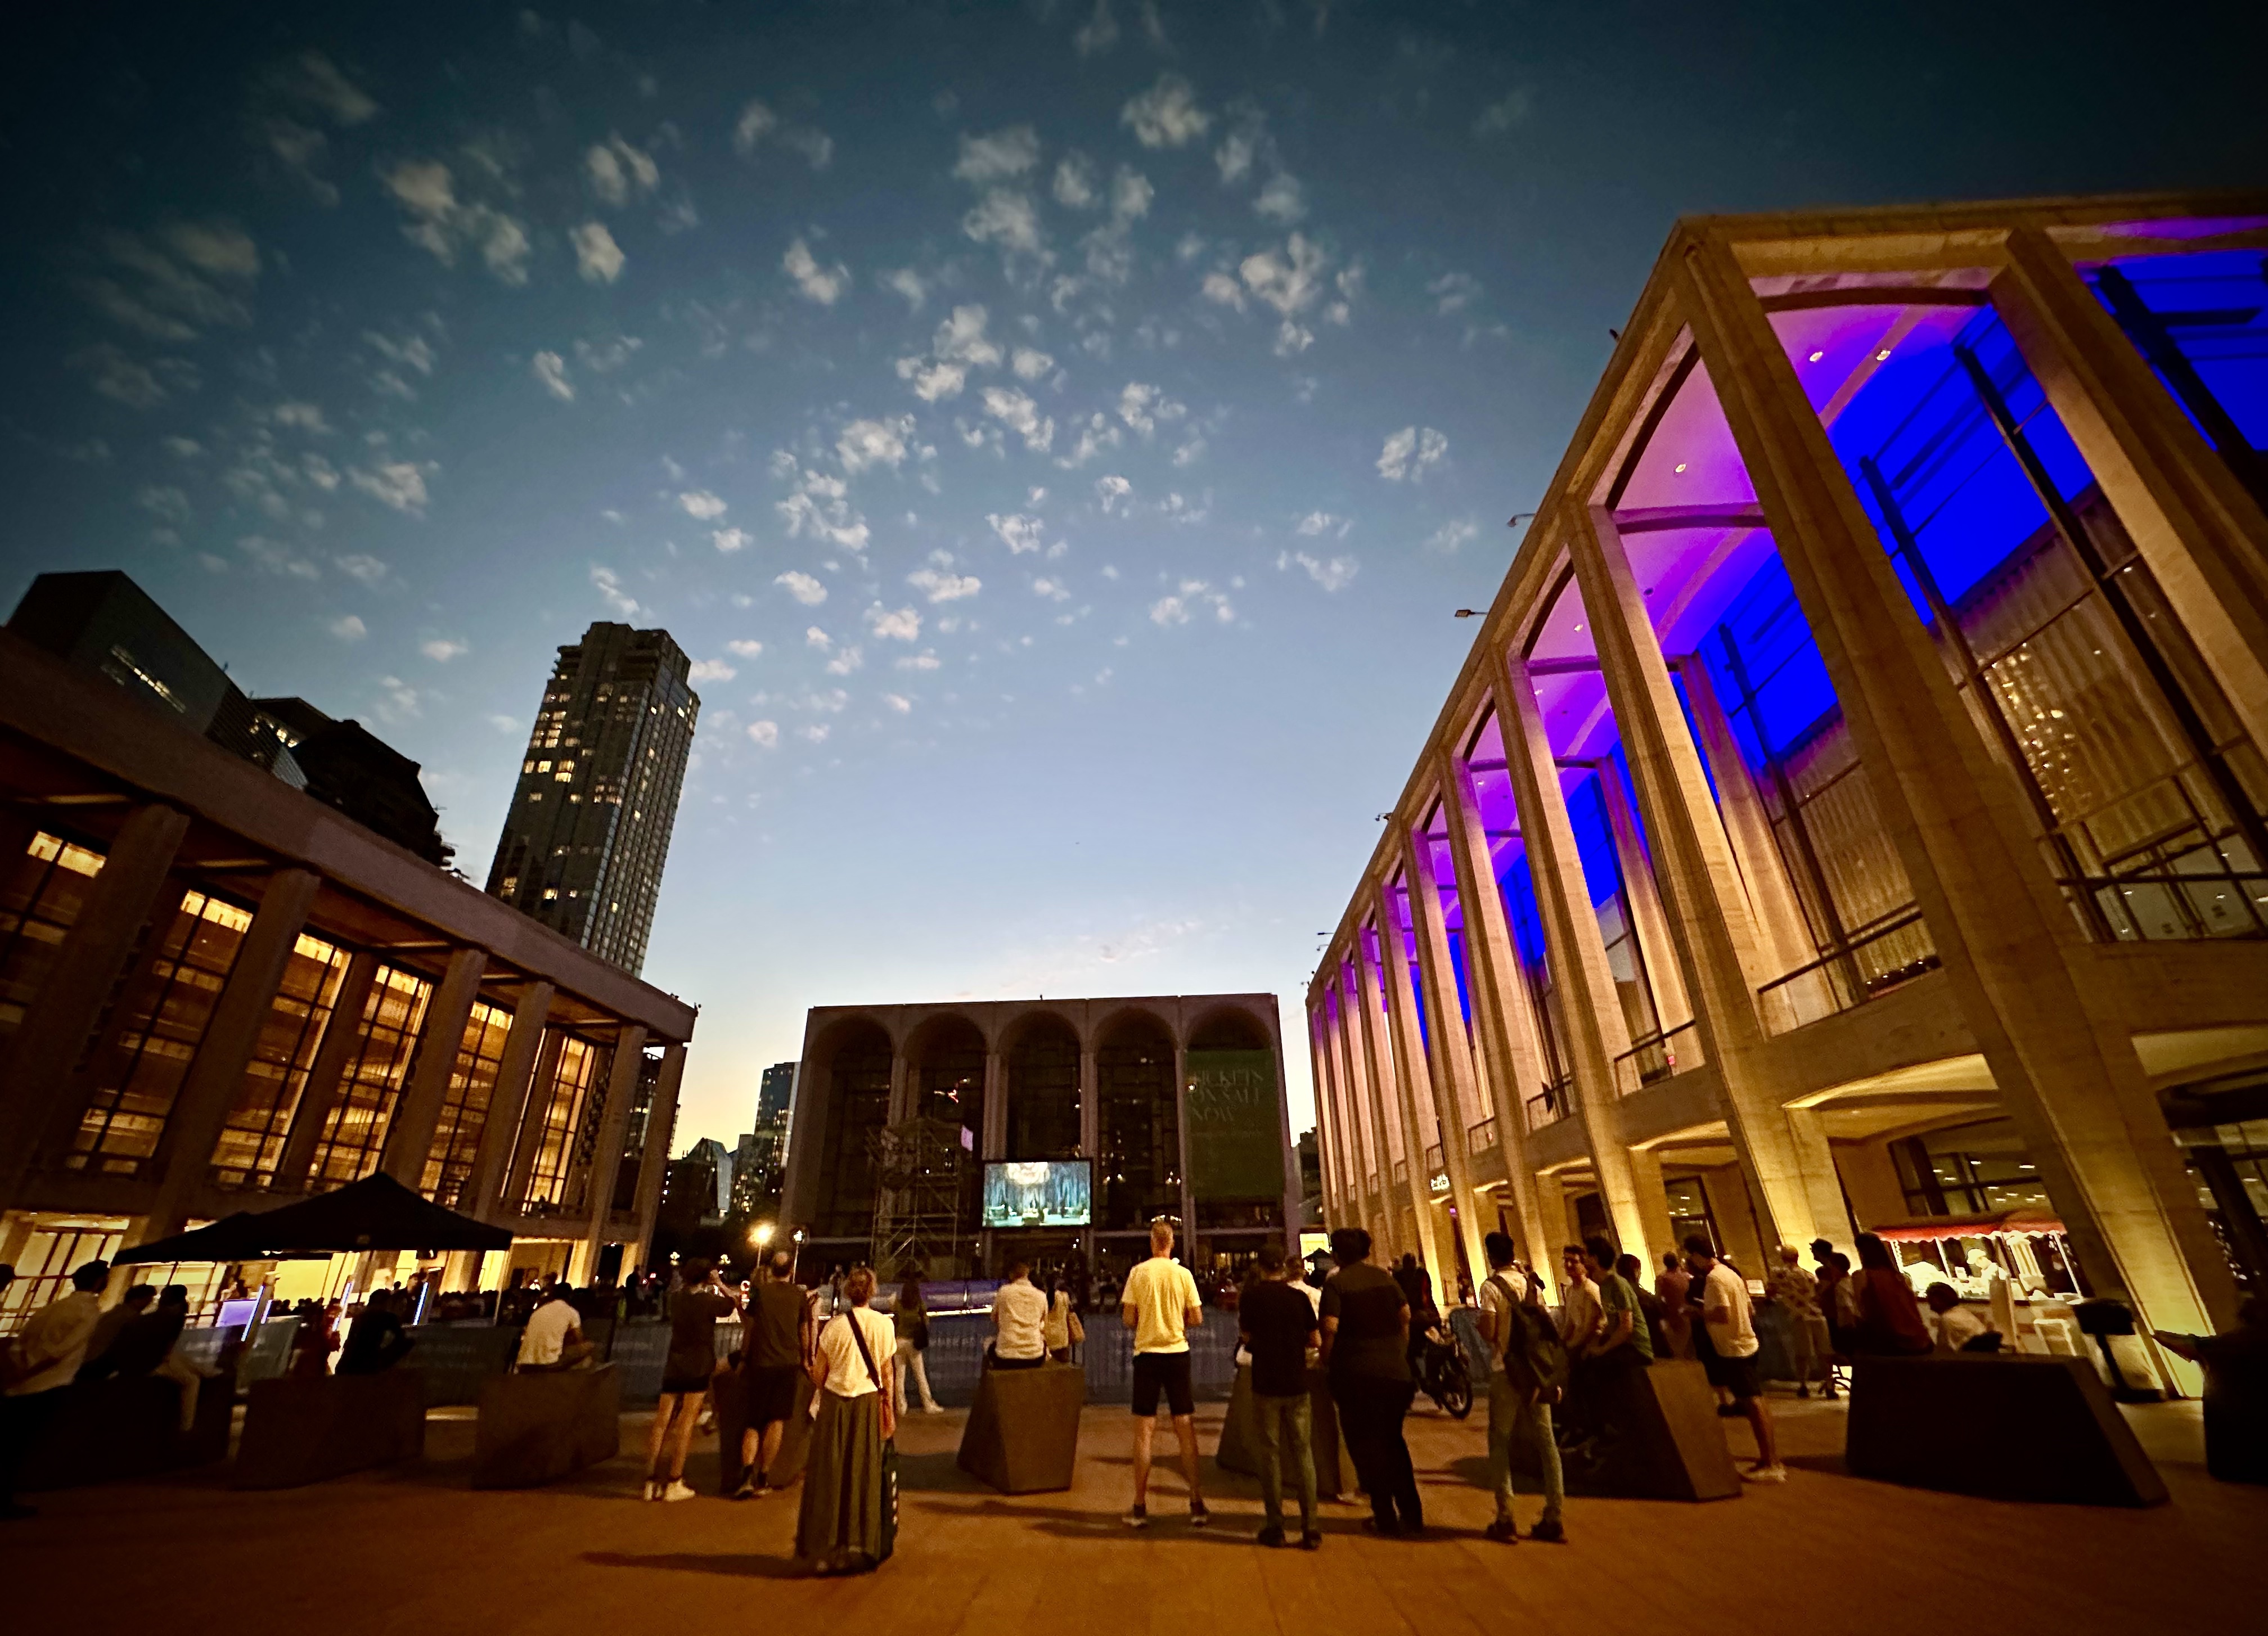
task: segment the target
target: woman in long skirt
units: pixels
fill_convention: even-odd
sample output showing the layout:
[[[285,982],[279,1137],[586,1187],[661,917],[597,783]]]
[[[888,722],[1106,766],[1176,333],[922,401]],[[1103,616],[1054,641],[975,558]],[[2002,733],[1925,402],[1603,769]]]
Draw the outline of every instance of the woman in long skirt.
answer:
[[[854,1268],[844,1285],[845,1305],[821,1331],[809,1375],[819,1390],[819,1412],[809,1449],[799,1519],[796,1557],[819,1574],[871,1570],[884,1556],[885,1506],[883,1447],[895,1433],[895,1338],[891,1319],[870,1310],[876,1280],[871,1268]]]

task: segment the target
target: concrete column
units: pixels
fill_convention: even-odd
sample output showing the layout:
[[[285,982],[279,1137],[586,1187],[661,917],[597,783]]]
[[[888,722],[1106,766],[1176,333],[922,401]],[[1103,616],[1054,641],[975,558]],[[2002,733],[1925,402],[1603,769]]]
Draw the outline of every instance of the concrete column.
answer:
[[[543,1126],[556,1090],[559,1060],[563,1053],[565,1034],[548,1030],[543,1039],[497,1208],[499,1215],[508,1220],[521,1214],[541,1144]]]
[[[1439,1241],[1431,1193],[1426,1133],[1437,1116],[1425,1042],[1422,1038],[1400,925],[1383,883],[1373,883],[1371,895],[1380,942],[1380,959],[1388,1005],[1385,1016],[1395,1068],[1394,1112],[1398,1116],[1405,1150],[1408,1181],[1404,1194],[1419,1252],[1439,1302],[1447,1303],[1447,1292],[1454,1289],[1443,1264],[1450,1251]]]
[[[1100,1154],[1099,1120],[1100,1117],[1099,1069],[1096,1048],[1091,1041],[1081,1041],[1079,1062],[1080,1149],[1091,1161]]]
[[[1663,1251],[1677,1249],[1670,1222],[1660,1157],[1653,1149],[1632,1148],[1629,1152],[1632,1177],[1641,1214],[1647,1225],[1648,1240],[1653,1247],[1650,1258],[1646,1251],[1631,1246],[1627,1252],[1638,1254],[1647,1264],[1650,1288],[1652,1273],[1659,1269],[1659,1258]]]
[[[1006,1117],[1006,1076],[1004,1054],[997,1050],[989,1050],[985,1060],[982,1140],[983,1161],[999,1160],[1005,1157]]]
[[[1187,1103],[1188,1082],[1187,1055],[1181,1018],[1177,1014],[1174,1025],[1174,1091],[1180,1159],[1182,1236],[1189,1265],[1195,1266],[1198,1239],[1192,1173],[1193,1163]]]
[[[1329,1087],[1329,1135],[1333,1161],[1327,1171],[1335,1196],[1329,1203],[1327,1229],[1363,1222],[1363,1175],[1360,1136],[1352,1115],[1351,1100],[1344,1068],[1339,1019],[1328,987],[1324,1001],[1314,1013],[1319,1081]]]
[[[514,1010],[465,1196],[464,1212],[485,1221],[495,1213],[503,1181],[525,1113],[555,992],[553,984],[535,979],[522,990]]]
[[[1386,1033],[1382,1003],[1360,930],[1357,930],[1352,963],[1357,974],[1355,992],[1344,997],[1342,1016],[1352,1024],[1349,1045],[1355,1077],[1366,1091],[1369,1128],[1378,1177],[1376,1225],[1372,1229],[1379,1255],[1399,1257],[1405,1246],[1387,1106],[1395,1092],[1391,1045]]]
[[[1525,664],[1516,654],[1506,654],[1507,680],[1498,697],[1498,721],[1556,987],[1561,997],[1575,1105],[1603,1198],[1623,1244],[1645,1256],[1651,1249],[1623,1140],[1613,1060],[1629,1048],[1627,1033],[1574,839],[1556,763]]]
[[[1469,1040],[1462,1016],[1437,882],[1431,869],[1431,849],[1405,831],[1402,838],[1402,864],[1410,891],[1413,931],[1428,1009],[1434,1022],[1429,1043],[1429,1079],[1460,1240],[1476,1290],[1489,1271],[1471,1176],[1468,1110],[1482,1106]],[[1442,1282],[1453,1299],[1456,1280],[1446,1266]]]
[[[244,1080],[244,1075],[320,887],[321,878],[311,871],[286,868],[271,877],[214,1007],[202,1040],[178,1092],[155,1156],[158,1178],[155,1197],[136,1244],[181,1232],[190,1205],[209,1173],[212,1150]]]
[[[1995,306],[2165,596],[2220,681],[2256,745],[2268,750],[2268,520],[2261,503],[2194,426],[2043,229],[2024,226],[2008,235],[2006,265],[1990,287]]]
[[[1337,1187],[1336,1173],[1337,1154],[1329,1108],[1329,1094],[1324,1063],[1323,1022],[1319,1008],[1310,1008],[1307,1016],[1314,1103],[1316,1112],[1320,1208],[1326,1231],[1337,1211]]]
[[[300,1095],[272,1183],[277,1192],[295,1192],[306,1188],[309,1170],[337,1097],[342,1077],[362,1037],[364,1013],[379,965],[376,955],[364,950],[350,953],[313,1060]]]
[[[1617,862],[1658,1024],[1665,1036],[1694,1016],[1655,877],[1653,862],[1619,774],[1609,759],[1597,764],[1596,775],[1616,854]]]
[[[626,1023],[620,1030],[610,1072],[605,1115],[594,1155],[589,1186],[589,1216],[582,1253],[585,1278],[595,1266],[597,1255],[608,1238],[617,1177],[633,1108],[647,1032],[642,1024]],[[673,1045],[666,1053],[660,1073],[682,1075],[683,1046]]]
[[[1696,238],[1675,257],[1675,289],[1835,686],[1884,826],[1898,848],[1960,1006],[2099,1294],[2123,1294],[2137,1306],[2143,1328],[2189,1332],[2234,1326],[2235,1285],[2144,1075],[2122,1017],[2092,1014],[2070,964],[2089,957],[2030,833],[2029,820],[1916,618],[1762,307],[1726,244]]]
[[[139,951],[144,926],[163,909],[170,870],[190,820],[172,808],[151,804],[127,818],[86,893],[78,919],[64,937],[54,965],[14,1036],[4,1067],[0,1067],[0,1208],[18,1199],[42,1136],[55,1119],[78,1057],[125,970]]]
[[[661,1192],[674,1135],[686,1045],[678,1042],[668,1047],[648,1117],[642,1146],[639,1178],[636,1194],[635,1265],[641,1270],[646,1269],[657,1222]],[[779,1224],[770,1248],[791,1247],[784,1222]]]
[[[1699,734],[1699,749],[1713,781],[1717,813],[1743,885],[1759,941],[1760,976],[1768,980],[1811,962],[1818,954],[1755,780],[1703,663],[1690,656],[1671,666],[1684,685],[1684,696]]]
[[[387,1131],[378,1169],[407,1186],[421,1191],[435,1132],[447,1094],[486,963],[486,951],[475,947],[453,950],[428,1006],[410,1074]]]
[[[1599,507],[1572,519],[1571,554],[1594,629],[1606,686],[1641,807],[1675,935],[1656,946],[1683,970],[1702,1045],[1718,1069],[1729,1127],[1764,1220],[1765,1236],[1801,1245],[1820,1236],[1848,1247],[1853,1236],[1823,1133],[1802,1141],[1784,1111],[1801,1089],[1774,1071],[1756,996],[1773,962],[1760,946],[1747,899],[1640,591],[1611,514]]]
[[[916,1071],[909,1060],[902,1046],[894,1046],[887,1119],[887,1124],[894,1126],[911,1117],[917,1085]]]
[[[1445,808],[1465,927],[1465,943],[1478,1050],[1488,1067],[1498,1146],[1506,1167],[1509,1199],[1523,1254],[1532,1258],[1544,1241],[1535,1176],[1528,1157],[1523,1089],[1543,1082],[1540,1053],[1528,1011],[1528,994],[1519,967],[1471,774],[1460,757],[1447,753],[1441,757]]]

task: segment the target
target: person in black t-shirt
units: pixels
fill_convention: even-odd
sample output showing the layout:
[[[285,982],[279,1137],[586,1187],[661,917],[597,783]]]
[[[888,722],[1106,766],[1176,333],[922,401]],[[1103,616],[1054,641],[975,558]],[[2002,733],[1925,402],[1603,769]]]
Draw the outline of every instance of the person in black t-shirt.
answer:
[[[1316,1526],[1316,1483],[1311,1448],[1311,1407],[1307,1381],[1309,1348],[1315,1344],[1319,1329],[1317,1312],[1307,1295],[1289,1284],[1286,1252],[1279,1243],[1263,1244],[1255,1257],[1260,1276],[1244,1293],[1238,1306],[1241,1339],[1251,1356],[1253,1400],[1265,1522],[1256,1542],[1276,1548],[1287,1543],[1283,1524],[1283,1474],[1287,1458],[1299,1486],[1302,1550],[1319,1549],[1322,1536]]]
[[[650,1437],[644,1497],[650,1500],[673,1501],[694,1498],[694,1491],[682,1481],[690,1442],[716,1368],[714,1341],[716,1322],[739,1312],[739,1302],[725,1289],[712,1262],[696,1258],[681,1266],[683,1286],[669,1297],[668,1309],[672,1336]]]
[[[1364,1229],[1347,1228],[1332,1233],[1332,1254],[1340,1269],[1325,1283],[1321,1307],[1323,1354],[1339,1413],[1342,1435],[1373,1507],[1372,1530],[1382,1536],[1417,1537],[1423,1530],[1422,1507],[1402,1425],[1416,1392],[1407,1356],[1411,1310],[1395,1279],[1368,1263],[1372,1240]]]
[[[395,1307],[397,1297],[391,1290],[373,1291],[351,1326],[335,1368],[339,1375],[377,1375],[391,1368],[416,1344],[407,1335]]]

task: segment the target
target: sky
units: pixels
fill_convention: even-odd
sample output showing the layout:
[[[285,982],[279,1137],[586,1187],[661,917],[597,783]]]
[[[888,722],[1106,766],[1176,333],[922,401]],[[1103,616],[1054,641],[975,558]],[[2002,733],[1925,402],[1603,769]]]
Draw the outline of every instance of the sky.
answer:
[[[598,619],[666,628],[692,657],[703,708],[644,977],[701,1005],[677,1142],[747,1129],[762,1067],[798,1055],[808,1006],[920,1000],[1263,991],[1281,996],[1295,1130],[1313,1122],[1301,1001],[1324,928],[1334,926],[1472,637],[1453,610],[1487,605],[1631,306],[1681,214],[2260,182],[2268,167],[2257,79],[2263,14],[2152,34],[2126,7],[1534,4],[1097,0],[943,5],[778,1],[761,6],[84,7],[10,26],[0,132],[9,253],[0,259],[0,602],[48,569],[127,570],[253,693],[299,693],[416,758],[466,874],[483,882],[553,653]]]

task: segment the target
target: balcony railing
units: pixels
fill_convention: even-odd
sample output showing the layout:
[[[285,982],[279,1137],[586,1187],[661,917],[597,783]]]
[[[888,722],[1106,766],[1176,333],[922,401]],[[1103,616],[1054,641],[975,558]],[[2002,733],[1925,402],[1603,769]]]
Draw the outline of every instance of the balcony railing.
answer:
[[[1369,1196],[1376,1196],[1381,1191],[1381,1179],[1378,1172],[1373,1170],[1367,1174],[1366,1193]]]
[[[1767,1032],[1776,1036],[1863,1003],[1940,966],[1933,942],[1919,907],[1909,907],[1852,935],[1845,945],[1763,986],[1757,993]]]
[[[1469,1126],[1468,1138],[1469,1150],[1476,1153],[1498,1146],[1497,1120],[1491,1116]]]
[[[1528,1129],[1535,1132],[1567,1117],[1572,1112],[1572,1076],[1565,1076],[1543,1088],[1540,1094],[1527,1098],[1525,1104]]]
[[[1656,1032],[1638,1040],[1631,1049],[1615,1059],[1614,1067],[1617,1092],[1625,1095],[1700,1065],[1705,1060],[1696,1024],[1689,1020],[1664,1033]]]
[[[1443,1147],[1438,1143],[1428,1146],[1425,1151],[1425,1165],[1429,1174],[1438,1173],[1445,1170],[1445,1158]]]
[[[1395,1186],[1403,1186],[1407,1185],[1409,1178],[1409,1167],[1406,1160],[1398,1160],[1394,1163],[1393,1171]]]

